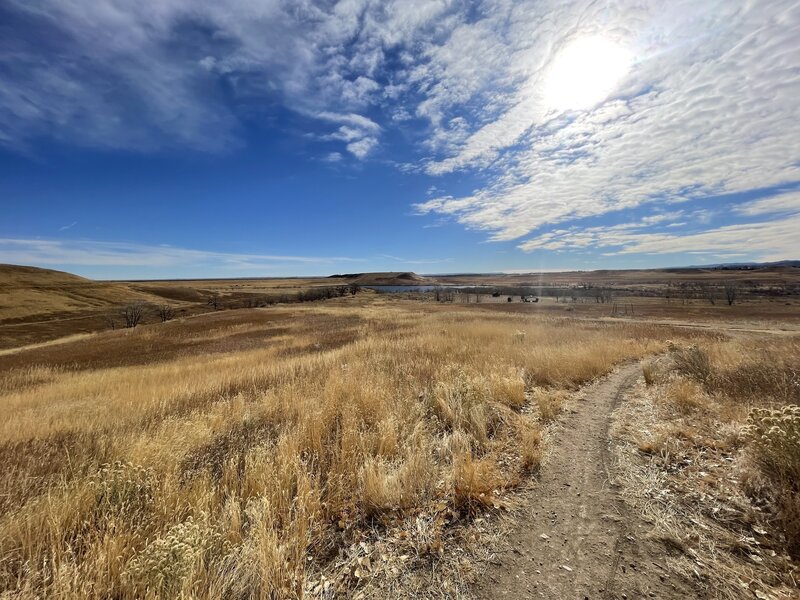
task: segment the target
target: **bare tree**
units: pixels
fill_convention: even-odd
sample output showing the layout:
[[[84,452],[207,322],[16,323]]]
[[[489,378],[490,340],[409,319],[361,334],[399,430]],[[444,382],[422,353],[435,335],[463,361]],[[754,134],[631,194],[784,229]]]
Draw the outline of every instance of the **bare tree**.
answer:
[[[216,294],[212,294],[208,299],[207,304],[213,308],[214,311],[219,310],[220,304],[220,299],[218,295]]]
[[[716,305],[716,289],[711,285],[703,283],[698,285],[699,288],[703,296],[709,301],[711,305]]]
[[[736,282],[728,281],[724,283],[724,292],[726,300],[729,306],[732,306],[736,300],[738,296],[739,290],[739,286]]]
[[[174,311],[173,307],[167,304],[159,306],[158,313],[161,322],[166,322],[172,320],[174,317]]]
[[[127,328],[134,328],[140,323],[144,315],[144,304],[138,302],[127,305],[123,310],[122,314]]]

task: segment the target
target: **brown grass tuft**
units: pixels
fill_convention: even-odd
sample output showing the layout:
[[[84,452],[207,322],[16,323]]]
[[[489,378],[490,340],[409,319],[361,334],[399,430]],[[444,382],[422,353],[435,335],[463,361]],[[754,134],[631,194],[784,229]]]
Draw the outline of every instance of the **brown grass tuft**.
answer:
[[[551,422],[556,419],[563,409],[563,405],[568,395],[562,390],[556,390],[541,388],[536,388],[531,392],[532,398],[538,410],[539,417],[542,422],[547,423]]]
[[[645,383],[647,386],[651,386],[657,383],[658,377],[658,371],[656,366],[653,361],[647,361],[642,363],[642,371]]]
[[[702,407],[705,402],[705,395],[701,386],[693,381],[680,377],[670,380],[665,393],[668,399],[676,408],[682,414],[688,414]]]
[[[495,497],[496,490],[505,486],[505,480],[502,475],[502,471],[494,460],[488,458],[482,459],[474,459],[470,453],[456,457],[453,467],[453,504],[460,511],[473,512],[479,508],[496,506],[498,502]]]
[[[538,469],[541,463],[543,452],[543,447],[542,432],[540,428],[534,425],[527,425],[521,429],[519,442],[522,467],[525,471],[534,471]]]

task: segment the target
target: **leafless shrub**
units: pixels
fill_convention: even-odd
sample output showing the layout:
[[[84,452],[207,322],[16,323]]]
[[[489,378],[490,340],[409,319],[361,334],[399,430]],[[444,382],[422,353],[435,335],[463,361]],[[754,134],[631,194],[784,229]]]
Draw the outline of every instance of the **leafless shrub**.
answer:
[[[123,310],[122,315],[125,322],[125,326],[128,328],[134,328],[143,320],[145,309],[144,303],[137,303],[128,304]]]
[[[702,296],[709,301],[710,305],[715,305],[717,297],[717,291],[714,286],[704,283],[698,285],[698,287]]]
[[[736,300],[738,296],[739,290],[739,285],[735,282],[729,281],[724,283],[724,293],[726,301],[729,306],[733,305]]]
[[[174,310],[172,306],[166,304],[162,305],[158,308],[158,314],[161,322],[166,322],[172,320],[174,317]]]

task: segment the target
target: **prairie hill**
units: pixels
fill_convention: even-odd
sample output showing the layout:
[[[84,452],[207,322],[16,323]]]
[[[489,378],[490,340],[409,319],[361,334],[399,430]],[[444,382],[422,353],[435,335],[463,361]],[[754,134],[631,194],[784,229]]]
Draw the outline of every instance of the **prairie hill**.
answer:
[[[67,316],[71,313],[101,310],[133,301],[158,301],[158,297],[133,289],[125,283],[95,281],[64,272],[34,267],[11,265],[0,265],[0,321],[25,321]]]
[[[376,272],[374,273],[360,273],[337,275],[331,276],[332,279],[345,279],[349,283],[365,286],[370,285],[424,285],[434,283],[434,281],[411,272]]]

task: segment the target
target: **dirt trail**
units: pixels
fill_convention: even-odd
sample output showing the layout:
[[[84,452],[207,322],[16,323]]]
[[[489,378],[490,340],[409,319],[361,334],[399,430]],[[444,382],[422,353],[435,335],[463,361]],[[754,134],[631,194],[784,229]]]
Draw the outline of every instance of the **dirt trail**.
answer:
[[[665,548],[646,537],[649,527],[627,510],[608,478],[609,430],[612,413],[624,390],[632,384],[641,371],[637,363],[627,365],[602,380],[587,387],[562,420],[552,445],[553,453],[542,467],[539,479],[530,493],[516,529],[508,538],[508,548],[493,561],[475,592],[478,597],[486,599],[505,598],[589,599],[686,598],[700,597],[690,583],[667,571],[663,561]]]

